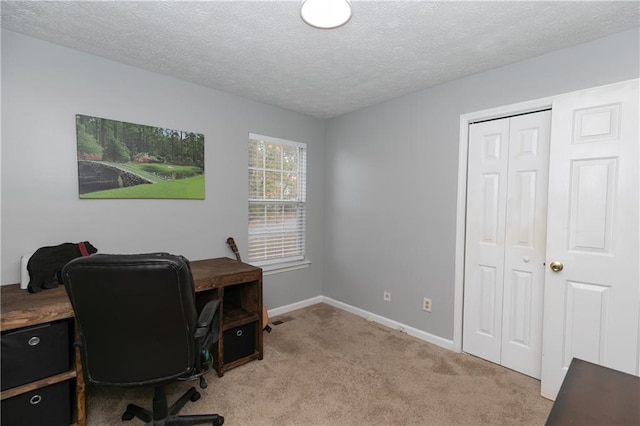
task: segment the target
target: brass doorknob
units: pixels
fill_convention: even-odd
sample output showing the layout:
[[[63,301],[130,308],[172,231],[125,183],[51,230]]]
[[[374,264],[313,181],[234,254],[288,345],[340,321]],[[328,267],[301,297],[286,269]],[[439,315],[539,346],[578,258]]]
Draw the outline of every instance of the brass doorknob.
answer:
[[[563,270],[564,265],[560,262],[557,262],[555,261],[550,263],[550,268],[555,272],[559,272]]]

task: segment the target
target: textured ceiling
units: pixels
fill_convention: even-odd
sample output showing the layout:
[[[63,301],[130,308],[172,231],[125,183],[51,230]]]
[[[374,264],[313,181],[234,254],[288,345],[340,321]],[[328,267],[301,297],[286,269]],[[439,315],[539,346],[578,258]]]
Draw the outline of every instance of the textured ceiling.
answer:
[[[559,2],[523,1],[501,2],[465,1],[353,1],[353,16],[346,26],[331,31],[308,27],[299,17],[299,1],[241,1],[1,1],[2,28],[117,61],[284,108],[322,118],[332,117],[438,84],[639,26],[640,2],[586,1]]]

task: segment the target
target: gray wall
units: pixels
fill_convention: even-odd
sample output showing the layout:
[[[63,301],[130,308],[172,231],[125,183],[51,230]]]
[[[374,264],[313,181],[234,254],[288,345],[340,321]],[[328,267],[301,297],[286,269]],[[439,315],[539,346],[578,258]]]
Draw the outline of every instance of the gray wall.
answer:
[[[381,104],[329,120],[326,131],[324,295],[446,339],[453,339],[455,234],[459,119],[462,114],[639,77],[639,33],[636,29],[421,91]],[[421,310],[423,297],[433,298],[432,313],[425,313]],[[392,303],[383,302],[383,290],[392,291]]]
[[[243,255],[247,253],[247,139],[250,132],[308,143],[308,256],[312,263],[308,269],[265,276],[264,296],[267,307],[273,308],[322,294],[322,266],[324,170],[324,121],[110,61],[7,31],[2,31],[2,242],[2,284],[19,282],[19,257],[42,246],[89,240],[103,253],[123,253],[165,251],[182,254],[192,260],[233,255],[225,245],[226,236],[234,236]],[[199,132],[205,134],[206,200],[80,200],[78,196],[75,119],[77,113],[137,123]]]

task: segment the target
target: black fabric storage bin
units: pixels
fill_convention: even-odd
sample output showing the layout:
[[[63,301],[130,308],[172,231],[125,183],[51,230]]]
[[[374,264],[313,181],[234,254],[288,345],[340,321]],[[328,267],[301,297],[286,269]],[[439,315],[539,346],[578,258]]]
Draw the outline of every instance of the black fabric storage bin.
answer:
[[[1,391],[24,384],[70,370],[71,360],[70,322],[65,320],[45,324],[13,330],[3,333],[0,340],[1,350],[0,356],[1,370]]]
[[[248,324],[232,328],[224,332],[223,340],[224,344],[223,348],[224,356],[224,363],[229,363],[254,353],[255,349],[255,335],[256,323],[253,322]]]
[[[1,402],[1,416],[0,418],[2,426],[68,426],[71,422],[71,389],[70,385],[73,381],[65,381],[6,399]]]

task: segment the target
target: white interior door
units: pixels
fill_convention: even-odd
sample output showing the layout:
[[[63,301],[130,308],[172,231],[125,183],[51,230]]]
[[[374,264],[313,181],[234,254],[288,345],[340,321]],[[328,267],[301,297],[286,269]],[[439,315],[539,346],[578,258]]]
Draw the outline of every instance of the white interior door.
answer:
[[[576,357],[633,374],[638,374],[638,340],[640,287],[639,260],[639,187],[638,80],[560,96],[553,103],[547,245],[547,265],[555,262],[556,271],[546,268],[544,304],[544,333],[542,367],[542,395],[554,400],[572,358]]]
[[[550,130],[550,111],[545,111],[470,125],[467,195],[467,230],[465,250],[465,274],[463,344],[464,351],[535,377],[540,378],[542,327],[542,308],[544,273],[549,134]]]

